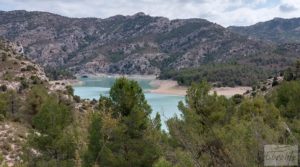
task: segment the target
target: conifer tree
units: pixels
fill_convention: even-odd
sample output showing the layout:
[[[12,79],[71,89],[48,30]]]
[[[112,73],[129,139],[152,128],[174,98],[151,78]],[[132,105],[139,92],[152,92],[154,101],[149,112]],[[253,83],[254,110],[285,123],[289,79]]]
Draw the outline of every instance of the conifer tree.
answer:
[[[121,78],[116,80],[110,91],[110,97],[101,97],[99,103],[99,109],[101,114],[102,120],[100,118],[96,118],[91,122],[89,135],[90,135],[88,147],[91,152],[90,158],[91,158],[93,162],[100,166],[127,167],[133,166],[137,167],[141,166],[145,167],[152,166],[155,161],[159,158],[159,149],[155,140],[151,136],[151,131],[154,130],[150,117],[151,109],[144,96],[143,91],[136,81],[132,81],[125,78]],[[115,126],[108,132],[104,126],[111,123],[107,120],[115,121]],[[104,124],[101,126],[101,121]],[[109,116],[106,115],[111,115],[111,119]],[[95,147],[92,144],[94,143]]]
[[[34,128],[33,132],[29,135],[29,146],[36,150],[39,154],[37,156],[31,155],[33,159],[29,160],[32,166],[42,166],[46,164],[52,166],[74,166],[75,151],[76,149],[75,137],[73,129],[69,127],[73,121],[73,116],[70,108],[61,103],[60,104],[55,96],[49,96],[44,102],[38,112],[34,117],[32,123]]]
[[[91,121],[88,132],[89,133],[88,140],[88,149],[86,153],[84,158],[85,166],[88,167],[101,163],[100,161],[102,157],[100,157],[104,154],[101,155],[101,150],[104,144],[103,141],[103,134],[101,130],[102,128],[102,120],[99,113],[93,113],[91,117]]]

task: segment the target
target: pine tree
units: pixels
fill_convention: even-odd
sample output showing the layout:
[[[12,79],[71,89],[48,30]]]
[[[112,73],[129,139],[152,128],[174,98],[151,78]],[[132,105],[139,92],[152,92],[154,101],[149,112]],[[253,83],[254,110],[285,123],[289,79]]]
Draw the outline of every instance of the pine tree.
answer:
[[[99,103],[99,110],[102,119],[98,118],[93,119],[90,125],[88,151],[92,153],[88,157],[96,164],[100,166],[127,167],[133,166],[137,167],[141,166],[145,167],[152,166],[155,161],[159,158],[159,149],[155,140],[151,136],[153,129],[152,122],[150,118],[151,109],[145,98],[142,90],[136,81],[132,81],[124,78],[121,78],[116,80],[110,91],[110,97],[101,97]],[[112,127],[109,131],[107,127]],[[107,126],[112,125],[114,126]]]
[[[73,121],[73,117],[70,108],[59,102],[55,96],[50,96],[43,102],[41,107],[39,111],[34,117],[32,122],[33,124],[34,130],[29,137],[29,146],[36,150],[40,153],[35,160],[28,160],[34,166],[40,166],[41,164],[45,164],[59,166],[74,166],[75,153],[76,145],[75,140],[75,136],[72,128],[69,128]],[[36,158],[32,154],[31,157]]]
[[[170,130],[170,134],[179,145],[183,146],[188,153],[190,159],[193,163],[194,166],[220,166],[220,164],[227,165],[231,165],[232,163],[230,158],[222,141],[217,134],[216,130],[220,128],[227,122],[226,118],[229,113],[231,113],[226,110],[230,107],[230,102],[225,97],[219,96],[215,94],[209,96],[209,92],[211,87],[207,82],[203,82],[199,84],[194,84],[188,89],[186,99],[186,105],[180,101],[179,108],[182,112],[182,120],[178,118],[173,118],[168,121],[168,126]]]
[[[84,158],[85,166],[88,167],[99,164],[101,163],[101,159],[103,154],[101,155],[102,152],[101,152],[104,145],[103,134],[101,130],[102,130],[102,120],[99,113],[93,113],[91,119],[91,123],[89,127],[88,134],[89,132],[88,141],[88,149],[86,153]]]
[[[8,109],[8,106],[7,97],[5,93],[0,93],[0,118],[1,116],[3,120],[4,118],[5,117],[6,117]]]

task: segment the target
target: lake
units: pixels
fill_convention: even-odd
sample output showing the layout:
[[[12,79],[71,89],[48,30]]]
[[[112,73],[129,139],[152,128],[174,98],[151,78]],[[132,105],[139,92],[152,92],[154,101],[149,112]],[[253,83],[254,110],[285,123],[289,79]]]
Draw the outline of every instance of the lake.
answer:
[[[177,107],[179,101],[184,101],[184,96],[162,94],[150,93],[146,91],[150,89],[156,89],[150,85],[151,79],[134,78],[144,90],[146,99],[147,99],[148,103],[152,108],[151,116],[153,119],[158,111],[161,115],[162,125],[162,129],[167,130],[165,122],[167,120],[175,115],[180,116],[180,112]],[[90,78],[79,78],[83,82],[79,85],[73,85],[75,91],[74,94],[79,96],[83,99],[99,99],[100,95],[108,96],[110,88],[115,81],[116,77],[102,76],[104,77]]]

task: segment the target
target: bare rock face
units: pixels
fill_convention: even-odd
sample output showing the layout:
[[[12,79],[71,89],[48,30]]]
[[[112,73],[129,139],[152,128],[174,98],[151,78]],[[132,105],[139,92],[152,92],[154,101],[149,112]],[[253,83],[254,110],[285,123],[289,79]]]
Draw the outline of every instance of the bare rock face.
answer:
[[[19,90],[22,85],[22,83],[25,84],[31,84],[29,83],[37,84],[37,82],[48,82],[49,80],[45,73],[43,68],[39,65],[33,63],[27,59],[23,53],[22,46],[19,44],[6,41],[0,40],[0,85],[2,86],[4,85],[8,88],[6,89]]]
[[[100,73],[143,74],[159,74],[161,70],[170,69],[180,69],[184,68],[197,67],[207,63],[211,63],[230,62],[235,61],[243,63],[251,63],[253,58],[272,49],[273,46],[260,42],[254,41],[242,36],[235,34],[221,26],[202,19],[171,20],[161,17],[153,17],[140,13],[130,16],[123,16],[119,15],[105,19],[91,18],[69,18],[49,13],[39,12],[14,11],[10,12],[0,12],[0,36],[19,43],[22,48],[21,50],[31,59],[45,67],[62,68],[67,68],[76,73]]]

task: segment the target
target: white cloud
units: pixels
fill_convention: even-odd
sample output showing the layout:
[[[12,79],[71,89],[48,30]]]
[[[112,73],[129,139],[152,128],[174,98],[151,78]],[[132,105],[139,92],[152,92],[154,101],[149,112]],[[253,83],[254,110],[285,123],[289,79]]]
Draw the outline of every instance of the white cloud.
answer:
[[[138,12],[143,12],[155,16],[164,16],[171,19],[180,18],[204,18],[222,25],[224,26],[235,25],[249,25],[261,21],[265,21],[277,17],[282,17],[286,18],[293,17],[300,17],[300,1],[296,0],[0,0],[0,10],[10,10],[23,9],[33,11],[37,10],[40,11],[46,11],[72,17],[97,17],[104,18],[119,14],[127,15],[131,15]]]

